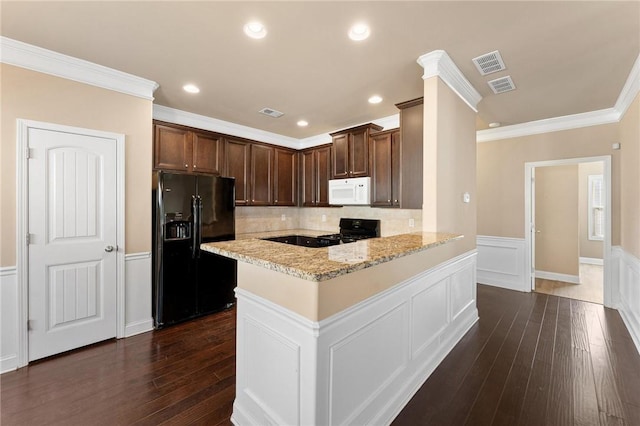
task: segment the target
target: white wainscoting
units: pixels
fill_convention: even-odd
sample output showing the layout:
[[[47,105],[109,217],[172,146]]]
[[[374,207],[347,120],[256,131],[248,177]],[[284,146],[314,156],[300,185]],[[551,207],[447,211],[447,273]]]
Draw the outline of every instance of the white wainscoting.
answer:
[[[152,261],[150,252],[126,254],[125,256],[125,337],[129,337],[141,333],[149,331],[153,329],[152,307]]]
[[[151,253],[126,254],[125,259],[125,337],[152,330],[153,324],[151,305],[152,293],[151,295],[152,276]],[[0,373],[15,370],[18,366],[18,315],[17,308],[18,304],[17,275],[16,267],[2,267],[0,271]]]
[[[17,309],[18,305],[17,278],[17,274],[16,267],[2,267],[0,270],[0,373],[17,369],[18,363],[18,314]]]
[[[242,289],[237,289],[237,364],[236,391],[232,420],[235,425],[310,425],[389,424],[460,339],[478,319],[476,303],[476,254],[474,250],[435,267],[320,322],[311,321]]]
[[[612,252],[613,258],[617,260],[618,266],[618,289],[619,293],[617,301],[617,307],[630,333],[640,354],[640,259],[625,251],[621,247],[617,246],[612,248]]]
[[[477,274],[478,283],[514,290],[529,292],[531,291],[531,286],[526,277],[526,268],[528,251],[524,239],[503,237],[485,236],[477,235],[477,248],[478,254],[477,263],[478,267]]]

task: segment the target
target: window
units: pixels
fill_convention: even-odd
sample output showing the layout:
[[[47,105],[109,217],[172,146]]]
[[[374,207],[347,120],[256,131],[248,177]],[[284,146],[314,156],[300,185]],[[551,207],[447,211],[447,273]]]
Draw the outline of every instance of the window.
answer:
[[[604,216],[604,196],[603,175],[588,175],[588,188],[589,192],[588,201],[588,214],[589,240],[603,240],[604,236],[605,219]]]

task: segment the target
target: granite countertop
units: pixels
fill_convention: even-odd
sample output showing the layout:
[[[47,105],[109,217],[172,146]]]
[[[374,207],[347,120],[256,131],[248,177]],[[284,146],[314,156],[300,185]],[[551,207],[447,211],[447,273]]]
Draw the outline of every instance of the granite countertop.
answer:
[[[238,235],[236,240],[201,244],[203,250],[266,268],[311,281],[323,281],[370,267],[463,238],[460,234],[418,232],[364,240],[351,243],[319,248],[310,248],[263,240],[259,238],[274,236],[295,235],[315,236],[329,233],[324,231],[297,230],[274,231],[262,233]]]

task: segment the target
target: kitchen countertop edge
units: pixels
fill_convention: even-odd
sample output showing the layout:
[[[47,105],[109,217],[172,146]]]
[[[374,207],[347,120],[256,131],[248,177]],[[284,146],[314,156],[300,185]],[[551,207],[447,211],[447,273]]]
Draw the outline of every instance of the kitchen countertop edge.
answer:
[[[292,254],[307,255],[318,262],[318,255],[322,254],[327,256],[328,248],[312,248],[293,246],[281,243],[262,240],[266,236],[302,235],[311,236],[318,236],[326,231],[290,230],[248,234],[242,234],[234,241],[228,241],[202,244],[201,248],[205,251],[262,267],[306,280],[317,282],[324,281],[371,267],[399,258],[423,251],[464,238],[461,234],[422,232],[417,232],[365,240],[358,242],[373,245],[377,254],[373,257],[362,261],[351,263],[344,263],[327,260],[323,263],[332,265],[329,269],[314,273],[311,261],[304,269],[287,265],[286,255],[279,259],[277,255],[266,256],[246,253],[262,248],[265,253],[279,252]],[[401,243],[406,239],[430,241],[403,248]]]

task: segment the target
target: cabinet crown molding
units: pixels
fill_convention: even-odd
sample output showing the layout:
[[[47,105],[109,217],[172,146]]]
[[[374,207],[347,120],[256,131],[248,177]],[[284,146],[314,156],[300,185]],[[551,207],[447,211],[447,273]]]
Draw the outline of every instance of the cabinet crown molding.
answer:
[[[477,105],[483,97],[480,94],[471,84],[462,73],[449,56],[444,50],[436,50],[418,57],[417,61],[424,69],[423,80],[436,76],[440,77],[473,111],[477,112]]]

